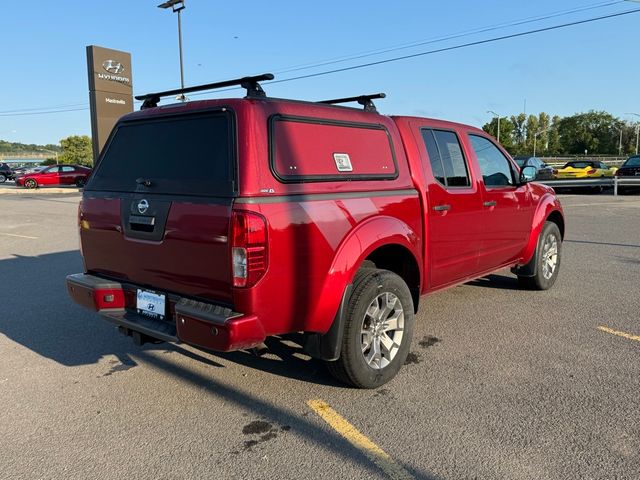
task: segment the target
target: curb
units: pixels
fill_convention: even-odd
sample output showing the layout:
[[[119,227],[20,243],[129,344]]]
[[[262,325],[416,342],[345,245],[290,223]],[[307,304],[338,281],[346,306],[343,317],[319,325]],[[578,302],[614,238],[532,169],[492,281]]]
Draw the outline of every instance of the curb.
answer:
[[[36,195],[59,194],[77,194],[82,193],[82,190],[74,187],[72,188],[49,188],[43,187],[34,189],[30,189],[14,187],[12,188],[0,188],[0,196],[5,195]]]

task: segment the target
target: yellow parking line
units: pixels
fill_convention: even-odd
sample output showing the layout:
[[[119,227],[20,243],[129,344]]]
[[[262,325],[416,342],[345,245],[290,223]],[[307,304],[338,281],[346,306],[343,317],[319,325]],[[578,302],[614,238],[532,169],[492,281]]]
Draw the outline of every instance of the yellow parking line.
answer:
[[[604,332],[617,336],[631,340],[640,342],[640,335],[634,335],[620,331],[614,330],[605,326],[599,326],[598,329]]]
[[[19,238],[32,239],[38,239],[39,237],[28,236],[15,234],[0,232],[0,235],[2,235]]]
[[[321,400],[308,400],[307,405],[334,429],[355,447],[360,450],[390,478],[394,480],[414,480],[413,476],[398,464],[384,451],[359,431],[325,402]]]

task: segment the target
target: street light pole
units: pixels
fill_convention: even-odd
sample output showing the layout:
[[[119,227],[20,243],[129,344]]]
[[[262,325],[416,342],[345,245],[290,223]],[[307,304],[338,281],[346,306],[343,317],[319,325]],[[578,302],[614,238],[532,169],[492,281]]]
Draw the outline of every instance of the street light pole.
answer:
[[[490,110],[486,112],[492,114],[497,117],[497,134],[496,138],[498,143],[500,143],[500,115],[495,112],[491,110]]]
[[[619,155],[617,156],[621,156],[622,150],[622,142],[623,130],[621,127],[620,131],[619,142]]]
[[[181,11],[185,9],[184,0],[169,0],[157,6],[160,8],[165,9],[172,8],[173,13],[177,13],[178,23],[179,56],[180,64],[180,68],[181,88],[184,89],[184,78],[183,55],[182,39],[181,18]],[[186,101],[186,97],[183,93],[177,98],[182,101]]]
[[[635,154],[637,155],[639,150],[640,130],[640,123],[636,123],[636,141]],[[633,115],[639,118],[640,118],[640,114],[631,112],[625,114],[629,115]]]

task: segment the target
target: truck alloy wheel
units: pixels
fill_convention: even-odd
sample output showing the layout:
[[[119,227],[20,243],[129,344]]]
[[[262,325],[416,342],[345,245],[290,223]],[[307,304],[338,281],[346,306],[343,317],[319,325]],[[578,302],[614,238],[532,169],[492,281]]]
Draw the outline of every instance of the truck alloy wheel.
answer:
[[[558,227],[554,222],[546,221],[539,237],[535,255],[531,261],[534,268],[534,276],[519,276],[518,279],[520,285],[525,288],[536,290],[547,290],[554,284],[557,278],[561,261],[561,235]]]
[[[397,354],[402,341],[404,326],[404,314],[402,304],[397,296],[388,291],[377,296],[369,305],[362,321],[361,331],[362,353],[368,365],[374,369],[381,369],[389,365]]]
[[[327,362],[328,369],[337,379],[354,386],[362,388],[376,388],[390,381],[397,373],[404,363],[409,352],[415,319],[414,314],[413,301],[408,287],[401,277],[389,271],[369,269],[363,270],[356,275],[353,291],[347,308],[342,346],[340,358],[334,362]]]
[[[0,183],[4,183],[7,179],[7,178],[4,174],[0,174]]]

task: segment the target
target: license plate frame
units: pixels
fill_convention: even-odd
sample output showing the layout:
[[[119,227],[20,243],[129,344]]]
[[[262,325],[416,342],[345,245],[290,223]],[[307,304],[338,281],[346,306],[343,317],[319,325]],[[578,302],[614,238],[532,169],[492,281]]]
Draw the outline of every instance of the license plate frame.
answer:
[[[163,320],[166,316],[167,295],[149,290],[138,288],[136,292],[136,309],[137,313],[142,315],[160,320]]]

